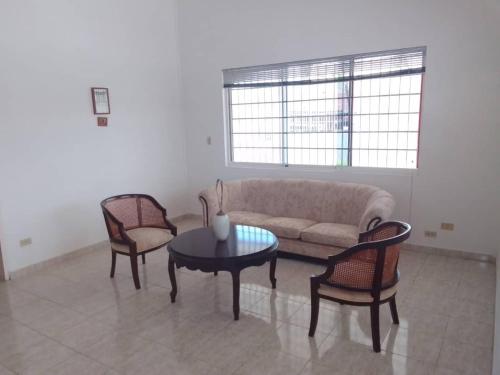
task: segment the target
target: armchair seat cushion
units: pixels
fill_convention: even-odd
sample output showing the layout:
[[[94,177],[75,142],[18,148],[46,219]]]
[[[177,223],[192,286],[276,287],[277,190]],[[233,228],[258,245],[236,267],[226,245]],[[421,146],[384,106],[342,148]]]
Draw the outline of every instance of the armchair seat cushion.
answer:
[[[262,227],[265,220],[272,217],[269,215],[248,211],[233,211],[228,213],[229,218],[231,223],[236,224],[247,225],[251,226]]]
[[[318,293],[323,296],[331,297],[336,299],[345,301],[349,302],[362,303],[369,303],[373,302],[373,298],[370,292],[363,292],[355,291],[332,287],[322,284],[318,290]],[[383,300],[387,299],[393,296],[397,291],[397,285],[383,290],[382,289],[380,299]]]
[[[126,231],[127,235],[136,242],[137,248],[137,252],[140,253],[167,244],[173,237],[170,231],[166,229],[150,227],[140,227],[142,228],[137,228]],[[115,243],[111,242],[111,246],[113,250],[124,253],[128,253],[131,251],[127,245]]]
[[[346,248],[353,246],[358,242],[359,231],[357,226],[345,224],[333,223],[318,223],[303,230],[301,234],[301,238],[303,241]]]
[[[306,219],[283,217],[271,217],[273,218],[266,219],[263,224],[264,228],[269,230],[277,236],[292,239],[299,239],[302,231],[307,228],[317,223],[315,221]]]

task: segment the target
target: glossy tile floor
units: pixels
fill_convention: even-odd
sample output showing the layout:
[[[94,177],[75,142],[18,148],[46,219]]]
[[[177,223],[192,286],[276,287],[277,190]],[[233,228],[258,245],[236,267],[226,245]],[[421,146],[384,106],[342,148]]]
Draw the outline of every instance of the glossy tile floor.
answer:
[[[372,353],[368,308],[352,308],[322,301],[316,338],[309,339],[307,335],[310,314],[308,277],[323,270],[322,266],[282,259],[277,260],[278,288],[273,292],[268,279],[269,265],[242,271],[241,308],[240,321],[232,320],[232,294],[229,274],[221,273],[217,276],[182,269],[177,271],[179,293],[175,304],[170,303],[166,250],[161,250],[148,255],[147,264],[140,267],[143,290],[135,291],[127,257],[119,256],[116,279],[109,279],[110,253],[107,248],[45,268],[41,271],[0,285],[0,375],[11,374],[191,374],[482,374],[491,374],[495,270],[492,264],[410,252],[403,252],[400,262],[402,278],[398,295],[400,326],[392,325],[388,306],[383,307],[381,313],[381,331],[383,353]],[[199,225],[198,220],[179,222],[182,231]]]

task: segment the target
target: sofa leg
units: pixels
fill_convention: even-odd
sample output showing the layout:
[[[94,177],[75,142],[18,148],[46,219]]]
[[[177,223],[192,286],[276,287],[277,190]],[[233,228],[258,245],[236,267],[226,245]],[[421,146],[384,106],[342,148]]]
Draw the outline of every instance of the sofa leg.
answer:
[[[142,264],[144,265],[146,262],[146,255],[144,252],[142,255]]]

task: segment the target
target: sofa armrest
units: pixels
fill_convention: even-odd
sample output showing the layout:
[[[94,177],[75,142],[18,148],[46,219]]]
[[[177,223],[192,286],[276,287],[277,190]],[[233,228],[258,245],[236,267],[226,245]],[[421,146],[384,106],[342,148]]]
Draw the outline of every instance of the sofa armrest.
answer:
[[[202,191],[199,195],[199,200],[202,205],[203,215],[203,224],[206,228],[210,225],[210,221],[213,216],[218,212],[218,203],[217,196],[215,188],[210,188]]]
[[[368,202],[365,210],[360,220],[359,229],[361,233],[372,228],[369,228],[383,221],[390,219],[394,209],[395,205],[395,200],[391,194],[383,190],[380,190],[373,193]]]
[[[224,182],[223,209],[226,213],[236,210],[244,210],[245,206],[244,197],[242,191],[242,181],[238,180],[230,181]],[[199,197],[203,210],[203,221],[205,226],[209,226],[211,224],[211,220],[217,213],[219,211],[217,194],[215,187],[211,187],[200,192]]]

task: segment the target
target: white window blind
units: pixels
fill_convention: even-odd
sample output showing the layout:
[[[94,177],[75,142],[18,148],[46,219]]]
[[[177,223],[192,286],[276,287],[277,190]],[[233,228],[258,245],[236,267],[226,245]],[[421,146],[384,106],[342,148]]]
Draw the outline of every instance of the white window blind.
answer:
[[[416,168],[417,164],[422,78],[425,71],[425,46],[407,49],[278,64],[223,70],[223,77],[226,94],[230,136],[230,154],[233,162],[281,164],[285,165],[358,166],[404,168]]]

